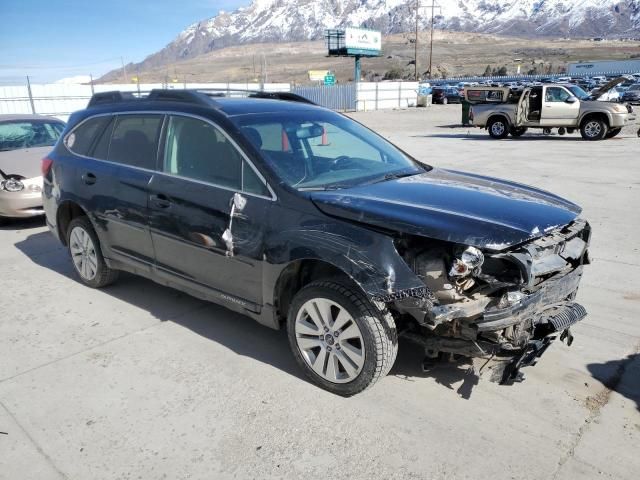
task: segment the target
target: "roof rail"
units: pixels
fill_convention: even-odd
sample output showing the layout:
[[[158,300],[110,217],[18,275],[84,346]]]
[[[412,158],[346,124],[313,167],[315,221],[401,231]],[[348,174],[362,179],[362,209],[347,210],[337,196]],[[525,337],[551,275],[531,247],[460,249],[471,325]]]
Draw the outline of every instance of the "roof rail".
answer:
[[[154,89],[147,95],[146,99],[150,101],[174,101],[179,102],[194,103],[207,106],[212,106],[212,100],[205,94],[196,90],[192,90],[188,89],[184,90],[162,89]]]
[[[270,92],[258,90],[242,89],[228,89],[222,88],[220,89],[215,88],[211,89],[199,89],[197,90],[211,97],[223,97],[232,93],[239,93],[246,94],[247,97],[254,98],[272,99],[276,100],[291,101],[315,105],[317,104],[300,95],[288,92]]]
[[[145,96],[140,96],[140,91],[137,95],[132,92],[113,91],[97,93],[92,96],[88,104],[89,107],[125,102],[140,101],[167,101],[191,103],[205,106],[214,107],[218,105],[213,98],[229,96],[233,93],[239,93],[250,98],[258,98],[297,102],[317,105],[303,96],[288,92],[269,92],[254,90],[232,89],[187,89],[183,90],[165,89],[153,89]]]
[[[87,107],[92,107],[98,105],[123,102],[129,101],[136,100],[136,98],[131,92],[111,91],[106,92],[96,93],[91,97]]]

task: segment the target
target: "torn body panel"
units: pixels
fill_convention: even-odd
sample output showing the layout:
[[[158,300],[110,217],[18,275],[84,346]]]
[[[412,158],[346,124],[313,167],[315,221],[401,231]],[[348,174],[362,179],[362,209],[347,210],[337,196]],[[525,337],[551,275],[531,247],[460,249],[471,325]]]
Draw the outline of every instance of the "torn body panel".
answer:
[[[487,253],[482,267],[461,278],[452,278],[447,266],[455,261],[456,253],[447,254],[446,249],[432,248],[416,253],[416,242],[404,244],[403,255],[434,296],[429,301],[405,299],[395,301],[392,308],[401,314],[410,315],[417,325],[406,332],[407,337],[424,346],[428,356],[437,356],[443,353],[485,358],[501,358],[505,375],[498,378],[504,382],[516,379],[520,367],[533,364],[553,339],[560,335],[570,336],[569,328],[587,315],[584,307],[573,302],[583,273],[583,265],[588,264],[588,248],[590,237],[590,228],[586,221],[579,219],[566,226],[552,231],[546,235],[500,253]]]

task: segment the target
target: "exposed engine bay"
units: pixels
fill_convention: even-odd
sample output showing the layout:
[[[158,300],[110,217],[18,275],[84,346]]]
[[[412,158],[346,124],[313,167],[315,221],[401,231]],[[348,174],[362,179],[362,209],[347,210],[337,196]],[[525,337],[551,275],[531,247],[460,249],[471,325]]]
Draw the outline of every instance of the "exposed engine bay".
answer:
[[[426,286],[425,294],[392,301],[390,308],[402,328],[400,334],[422,345],[425,349],[427,360],[453,356],[471,357],[491,362],[492,379],[508,384],[522,379],[521,367],[533,365],[553,340],[559,337],[570,345],[573,338],[570,331],[571,326],[586,316],[585,308],[574,302],[584,265],[589,263],[588,250],[591,228],[585,220],[577,219],[566,226],[552,229],[545,235],[514,247],[498,250],[481,249],[431,241],[416,237],[405,237],[397,241],[397,250]]]

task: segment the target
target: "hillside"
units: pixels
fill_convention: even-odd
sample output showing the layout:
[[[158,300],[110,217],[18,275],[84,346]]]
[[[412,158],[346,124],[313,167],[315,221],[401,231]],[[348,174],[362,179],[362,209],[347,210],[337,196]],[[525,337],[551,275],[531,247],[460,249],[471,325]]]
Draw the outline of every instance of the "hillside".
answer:
[[[247,44],[284,43],[323,39],[325,29],[352,26],[362,26],[379,30],[387,35],[413,31],[415,27],[415,0],[253,0],[249,5],[230,12],[221,11],[217,15],[190,25],[163,49],[150,55],[139,64],[129,66],[129,70],[149,71],[182,60],[190,59],[228,47]],[[600,37],[615,38],[640,36],[640,0],[439,0],[434,11],[436,26],[445,30],[536,37]],[[429,26],[431,12],[429,0],[422,0],[419,18],[419,29],[423,31]],[[108,74],[103,80],[110,80],[114,76]]]
[[[324,41],[303,42],[281,42],[240,45],[217,50],[188,59],[168,63],[161,66],[139,69],[138,76],[142,82],[170,82],[176,80],[180,82],[247,82],[260,80],[262,53],[266,62],[266,81],[308,83],[307,71],[327,69],[336,71],[338,81],[350,81],[353,76],[353,60],[348,58],[327,58]],[[437,31],[434,37],[434,72],[447,75],[482,74],[489,64],[493,69],[506,66],[509,73],[514,73],[516,66],[513,60],[520,57],[523,61],[522,72],[526,72],[534,67],[543,75],[549,68],[556,69],[570,61],[612,58],[627,59],[640,53],[640,42],[621,41],[596,42],[585,40],[545,39],[532,39],[463,32]],[[366,78],[379,79],[388,72],[399,71],[406,78],[412,78],[414,47],[412,34],[397,34],[383,37],[383,55],[378,58],[363,60],[362,67]],[[419,38],[419,71],[423,72],[427,70],[429,33],[423,32]],[[118,83],[123,81],[122,70],[117,70],[100,80],[107,83]],[[135,71],[128,67],[129,77]]]

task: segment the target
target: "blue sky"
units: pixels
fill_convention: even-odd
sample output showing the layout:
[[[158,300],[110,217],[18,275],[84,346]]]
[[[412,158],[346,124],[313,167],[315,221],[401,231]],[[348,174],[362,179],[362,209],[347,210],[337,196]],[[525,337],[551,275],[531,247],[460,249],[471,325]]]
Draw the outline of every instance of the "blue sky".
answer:
[[[232,10],[240,6],[249,4],[250,0],[76,0],[0,0],[0,84],[24,83],[24,75],[29,75],[34,83],[47,83],[66,77],[91,73],[96,77],[113,68],[120,66],[120,57],[124,58],[125,63],[136,62],[166,45],[182,30],[190,24],[217,14],[219,10]]]

